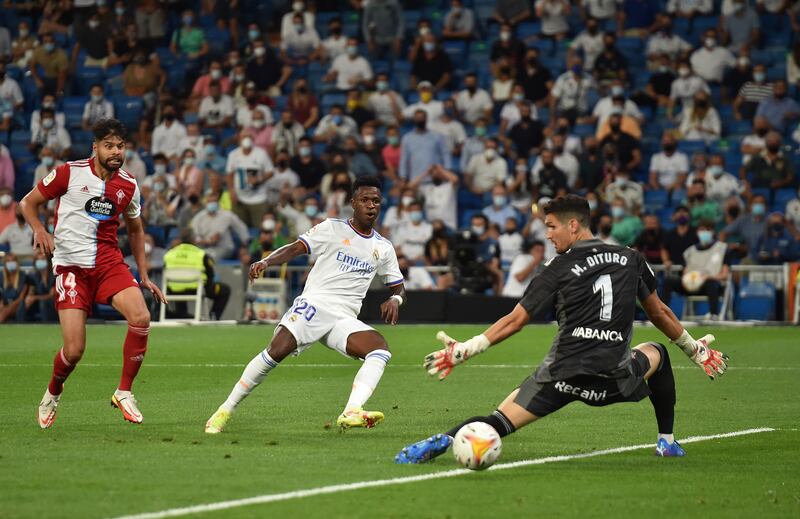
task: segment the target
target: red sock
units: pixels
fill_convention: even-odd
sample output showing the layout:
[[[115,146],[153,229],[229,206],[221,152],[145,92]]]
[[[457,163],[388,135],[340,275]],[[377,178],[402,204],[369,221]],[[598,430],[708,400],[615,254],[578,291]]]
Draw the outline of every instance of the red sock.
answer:
[[[75,369],[75,364],[69,363],[63,353],[63,348],[56,353],[53,362],[53,372],[48,389],[51,395],[58,395],[62,394],[64,382],[70,374]]]
[[[123,366],[121,379],[118,389],[124,391],[130,391],[133,381],[137,375],[143,361],[146,350],[149,331],[149,326],[141,327],[129,325],[123,348]]]

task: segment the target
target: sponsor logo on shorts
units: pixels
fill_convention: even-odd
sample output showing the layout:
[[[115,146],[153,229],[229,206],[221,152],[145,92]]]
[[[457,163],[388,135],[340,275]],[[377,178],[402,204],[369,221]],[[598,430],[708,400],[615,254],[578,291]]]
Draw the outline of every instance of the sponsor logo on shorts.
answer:
[[[607,396],[607,390],[600,392],[595,391],[591,389],[590,390],[586,390],[580,387],[571,385],[563,381],[559,381],[553,386],[560,392],[576,396],[583,400],[590,401],[596,401],[598,402],[605,401]]]
[[[571,336],[587,339],[595,339],[599,340],[621,342],[625,340],[623,335],[619,332],[614,330],[599,330],[587,327],[576,327],[572,332]]]
[[[93,197],[86,202],[85,209],[88,215],[93,218],[100,221],[108,220],[113,217],[116,212],[116,205],[109,199],[102,197]]]

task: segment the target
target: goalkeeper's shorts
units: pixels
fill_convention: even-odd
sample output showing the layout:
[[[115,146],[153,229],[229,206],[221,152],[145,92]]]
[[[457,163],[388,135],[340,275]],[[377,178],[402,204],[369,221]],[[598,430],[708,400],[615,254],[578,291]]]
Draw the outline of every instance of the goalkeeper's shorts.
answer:
[[[537,382],[532,374],[521,384],[514,402],[540,418],[548,415],[574,401],[579,401],[592,406],[603,406],[623,402],[637,402],[650,395],[650,391],[644,377],[651,366],[646,355],[636,350],[632,350],[631,361],[632,372],[628,378],[616,379],[591,375],[581,375],[564,380],[541,383]]]

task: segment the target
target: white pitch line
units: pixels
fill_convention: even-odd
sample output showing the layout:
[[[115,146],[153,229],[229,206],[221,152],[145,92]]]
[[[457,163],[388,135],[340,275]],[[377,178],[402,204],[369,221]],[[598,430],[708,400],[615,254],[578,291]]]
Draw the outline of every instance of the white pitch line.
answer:
[[[247,506],[302,498],[370,488],[419,482],[465,475],[474,472],[466,469],[451,470],[419,475],[333,485],[275,494],[268,494],[246,498],[165,510],[161,511],[116,517],[116,519],[157,519],[203,513]],[[487,469],[491,471],[512,469],[527,466],[582,459],[649,448],[653,448],[653,444],[640,444],[575,454],[546,457],[498,464]],[[772,428],[762,427],[711,435],[689,437],[681,440],[682,445],[692,443],[776,431]]]
[[[150,368],[242,368],[246,364],[240,363],[149,363],[145,362],[143,366]],[[533,369],[538,365],[518,364],[466,364],[458,369]],[[729,366],[728,371],[795,371],[800,370],[800,366]],[[315,363],[311,364],[289,363],[281,365],[281,369],[290,368],[346,368],[351,369],[356,365],[353,363],[342,364],[330,363]],[[25,367],[52,367],[52,364],[0,363],[0,368]],[[118,368],[119,364],[87,363],[81,362],[78,366],[87,367]],[[389,363],[386,368],[421,368],[422,364],[411,364]],[[695,366],[673,365],[672,370],[697,370]]]

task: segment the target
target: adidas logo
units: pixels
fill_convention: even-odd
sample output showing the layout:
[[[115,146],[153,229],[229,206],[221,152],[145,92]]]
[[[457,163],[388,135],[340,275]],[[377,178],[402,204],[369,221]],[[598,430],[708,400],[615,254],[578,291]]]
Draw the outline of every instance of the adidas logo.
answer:
[[[88,193],[90,192],[87,186],[83,186],[81,190],[82,193]]]

